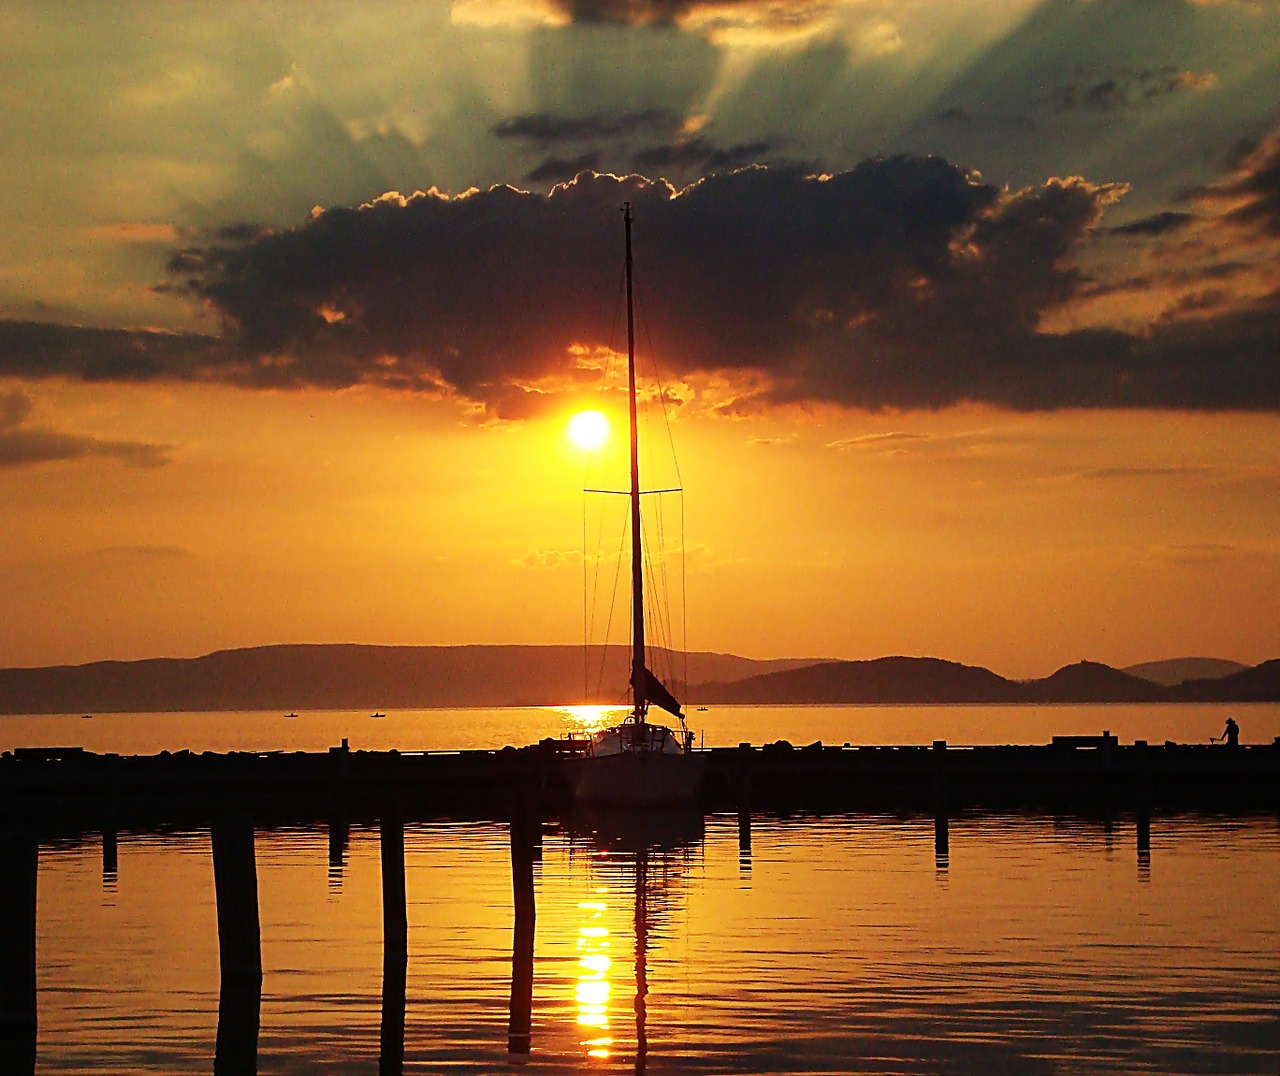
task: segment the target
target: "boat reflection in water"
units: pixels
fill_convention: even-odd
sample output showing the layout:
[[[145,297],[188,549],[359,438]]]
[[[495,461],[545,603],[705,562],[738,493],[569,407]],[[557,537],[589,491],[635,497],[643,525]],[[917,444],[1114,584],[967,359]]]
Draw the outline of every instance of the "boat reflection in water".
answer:
[[[578,905],[577,966],[574,988],[577,1023],[583,1035],[581,1045],[589,1057],[607,1059],[616,1053],[614,1014],[625,1012],[623,998],[631,994],[635,1036],[635,1073],[646,1070],[648,1047],[647,1021],[648,953],[665,936],[685,871],[700,847],[704,830],[702,813],[694,809],[674,807],[640,813],[632,811],[583,810],[570,823],[571,848],[590,857],[587,871],[589,894]],[[619,918],[608,913],[630,904],[631,937],[616,935],[609,926]]]

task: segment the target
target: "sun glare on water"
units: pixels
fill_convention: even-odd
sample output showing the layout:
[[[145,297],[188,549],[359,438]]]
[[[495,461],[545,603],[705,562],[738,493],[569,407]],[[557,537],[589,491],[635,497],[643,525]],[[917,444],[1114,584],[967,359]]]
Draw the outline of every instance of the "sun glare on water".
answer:
[[[568,439],[579,449],[585,451],[594,451],[602,447],[608,439],[610,427],[607,417],[599,410],[587,410],[576,413],[569,421],[567,431]]]
[[[567,734],[581,737],[586,736],[619,723],[627,713],[627,708],[614,705],[570,705],[555,708],[564,716],[564,729]]]

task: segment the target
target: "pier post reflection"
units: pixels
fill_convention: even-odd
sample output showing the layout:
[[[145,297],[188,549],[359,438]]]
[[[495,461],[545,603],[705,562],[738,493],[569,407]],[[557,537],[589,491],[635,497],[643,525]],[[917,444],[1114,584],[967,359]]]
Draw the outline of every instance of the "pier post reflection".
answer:
[[[236,980],[223,976],[220,986],[218,1021],[213,1076],[257,1076],[257,1042],[259,1031],[261,999],[261,980],[248,979]]]
[[[751,816],[749,809],[740,806],[737,818],[739,857],[740,874],[749,874],[751,869],[752,849]]]
[[[35,1071],[37,1028],[36,914],[38,863],[38,842],[33,834],[6,818],[0,838],[0,1071],[27,1076]]]
[[[946,872],[949,867],[949,794],[947,740],[933,740],[932,753],[934,819],[934,838],[935,869],[939,872]]]
[[[330,888],[340,889],[344,871],[346,854],[349,841],[349,825],[344,812],[335,812],[328,822],[328,876]]]
[[[1144,809],[1139,812],[1136,821],[1136,837],[1138,876],[1140,881],[1146,882],[1150,880],[1150,817],[1148,811]]]
[[[540,823],[528,811],[518,810],[514,814],[510,827],[510,840],[514,904],[512,972],[509,1017],[508,1049],[511,1054],[528,1054],[531,1050],[531,1036],[534,948],[536,914],[534,872],[535,856],[540,857]]]
[[[407,964],[407,900],[403,820],[398,813],[387,813],[380,821],[380,844],[383,906],[383,985],[381,1018],[379,1076],[399,1076],[403,1067]]]
[[[104,889],[114,889],[118,876],[118,836],[114,824],[107,824],[102,831],[102,877]]]
[[[400,1076],[403,1070],[407,969],[407,951],[384,945],[380,1033],[379,1044],[379,1076]]]
[[[635,1072],[640,1075],[646,1071],[648,1046],[647,1031],[647,996],[648,992],[647,973],[648,927],[648,871],[649,849],[647,844],[640,847],[636,854],[636,876],[634,920],[635,928],[635,966],[636,988],[634,1006],[636,1017],[636,1038],[637,1046]]]
[[[214,1064],[214,1076],[256,1076],[256,1056],[260,1017],[262,972],[259,916],[253,822],[249,814],[224,815],[214,821],[211,832],[219,945],[220,986],[219,1011]]]
[[[935,816],[934,823],[934,837],[935,867],[937,871],[944,872],[949,869],[949,819],[946,813],[940,813]]]

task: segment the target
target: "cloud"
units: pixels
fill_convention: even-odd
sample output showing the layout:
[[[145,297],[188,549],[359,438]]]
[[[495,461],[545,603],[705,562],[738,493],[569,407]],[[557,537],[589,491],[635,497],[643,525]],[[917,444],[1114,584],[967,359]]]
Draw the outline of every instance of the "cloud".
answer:
[[[589,151],[574,157],[566,158],[551,156],[544,159],[524,176],[525,181],[533,183],[550,182],[564,182],[575,176],[580,172],[594,169],[599,162],[599,152]]]
[[[718,147],[706,137],[696,136],[692,138],[674,140],[669,143],[642,148],[634,153],[632,159],[636,167],[642,171],[662,170],[695,171],[701,174],[734,169],[766,161],[781,147],[780,143],[770,140],[756,140],[727,147]]]
[[[1151,216],[1109,229],[1113,234],[1154,236],[1185,229],[1194,219],[1193,215],[1185,212],[1175,211],[1163,211]]]
[[[511,565],[518,568],[538,570],[555,569],[574,564],[581,564],[582,556],[581,551],[540,550],[528,550],[519,557],[511,561]]]
[[[754,31],[789,36],[801,30],[827,25],[832,10],[840,4],[835,0],[550,0],[550,7],[560,13],[566,21],[641,26],[682,26],[712,35],[735,31]]]
[[[868,449],[881,450],[887,449],[892,450],[905,443],[925,442],[932,440],[932,435],[923,433],[914,433],[906,431],[891,431],[887,432],[861,435],[829,442],[826,447],[841,451]]]
[[[974,400],[1019,409],[1073,407],[1274,408],[1277,390],[1264,357],[1268,314],[1239,312],[1225,338],[1174,327],[1140,337],[1105,328],[1055,334],[1038,331],[1043,314],[1089,285],[1074,257],[1121,188],[1065,178],[1017,192],[1001,191],[941,159],[900,156],[866,161],[849,171],[823,178],[792,169],[753,168],[706,178],[682,190],[642,178],[585,174],[541,197],[502,186],[453,198],[433,192],[325,212],[295,229],[238,246],[196,251],[195,291],[223,314],[238,347],[264,379],[323,384],[369,380],[397,387],[442,388],[483,403],[495,414],[527,414],[554,397],[556,377],[573,377],[572,346],[610,344],[619,258],[618,209],[624,199],[634,203],[642,294],[667,369],[678,375],[716,372],[757,380],[762,387],[732,404],[737,412],[780,403],[824,401],[855,408],[934,408]]]
[[[541,195],[502,186],[450,197],[433,190],[325,210],[290,230],[184,248],[171,259],[175,278],[223,319],[223,339],[0,322],[0,372],[19,375],[216,380],[249,387],[345,387],[358,384],[457,396],[500,418],[535,416],[599,373],[581,358],[596,348],[620,347],[618,316],[622,201],[633,205],[644,333],[689,406],[730,414],[814,402],[866,410],[936,408],[973,401],[1020,410],[1080,408],[1280,409],[1274,363],[1279,295],[1263,295],[1189,320],[1125,330],[1104,326],[1049,332],[1050,314],[1077,301],[1095,285],[1078,265],[1090,237],[1123,188],[1069,177],[1014,192],[998,188],[939,158],[899,156],[867,160],[847,172],[815,177],[797,168],[752,168],[708,177],[681,189],[642,177],[584,174]]]
[[[1185,92],[1201,92],[1213,89],[1217,84],[1217,76],[1212,73],[1199,73],[1168,66],[1152,70],[1124,70],[1110,77],[1090,83],[1074,84],[1062,88],[1054,97],[1054,104],[1061,111],[1085,111],[1108,112],[1149,106],[1174,94]]]
[[[649,109],[615,114],[593,113],[577,116],[569,116],[545,112],[520,115],[496,124],[491,130],[496,137],[503,139],[521,139],[540,144],[588,141],[674,131],[680,127],[681,119],[675,112],[663,109]]]
[[[1200,477],[1208,473],[1209,468],[1202,466],[1180,465],[1168,465],[1164,466],[1139,466],[1099,468],[1083,473],[1080,478],[1087,480],[1105,480],[1147,478],[1171,478]]]
[[[33,410],[33,402],[27,394],[21,391],[0,392],[0,469],[97,457],[116,458],[132,466],[157,467],[170,463],[169,446],[138,442],[115,441],[60,432],[41,427],[28,426],[27,422]]]
[[[1237,146],[1232,156],[1233,172],[1223,183],[1197,189],[1189,193],[1189,198],[1196,203],[1221,209],[1220,219],[1226,223],[1255,230],[1269,237],[1280,237],[1280,132],[1273,132],[1259,143],[1248,143]]]
[[[130,545],[120,546],[100,547],[89,554],[96,557],[137,559],[154,561],[187,559],[196,557],[195,551],[185,547],[172,545]]]
[[[631,112],[570,115],[543,112],[520,115],[496,124],[491,130],[498,139],[521,140],[537,146],[557,146],[580,150],[574,155],[550,154],[523,177],[529,182],[566,181],[583,171],[596,168],[601,159],[628,162],[631,169],[644,174],[697,176],[775,160],[786,144],[782,139],[758,139],[722,146],[693,124],[687,124],[678,113],[663,109],[650,109]],[[632,148],[638,140],[641,148]]]
[[[108,329],[0,319],[0,376],[31,378],[71,376],[88,381],[142,381],[164,379],[210,380],[209,364],[220,350],[219,342],[212,337],[145,330]]]

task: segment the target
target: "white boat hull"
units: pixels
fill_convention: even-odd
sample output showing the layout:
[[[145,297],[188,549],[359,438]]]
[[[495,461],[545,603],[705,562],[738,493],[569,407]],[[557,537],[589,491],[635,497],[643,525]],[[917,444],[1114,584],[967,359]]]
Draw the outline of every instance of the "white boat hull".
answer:
[[[696,798],[702,782],[704,758],[688,753],[624,752],[615,754],[588,756],[572,760],[570,774],[576,798],[579,802],[623,806],[648,806],[691,802]]]

